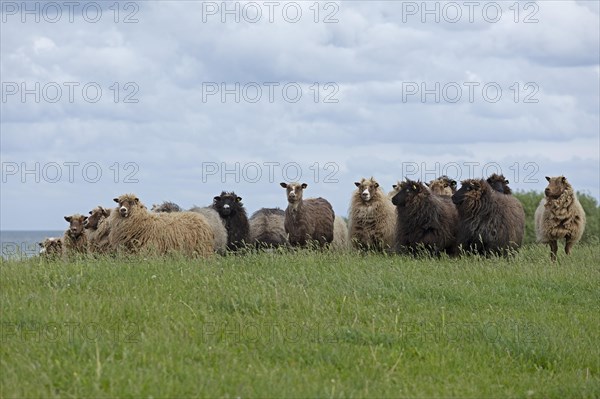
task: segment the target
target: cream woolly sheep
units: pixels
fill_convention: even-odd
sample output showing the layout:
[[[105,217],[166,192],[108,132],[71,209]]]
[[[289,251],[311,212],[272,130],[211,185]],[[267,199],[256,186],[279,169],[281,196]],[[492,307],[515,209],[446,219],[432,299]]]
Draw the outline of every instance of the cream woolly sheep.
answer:
[[[585,213],[571,185],[563,175],[556,177],[546,177],[549,183],[545,191],[545,197],[541,200],[534,217],[537,241],[543,243],[548,243],[551,250],[551,258],[554,262],[557,256],[558,244],[558,240],[565,239],[565,253],[569,255],[573,246],[579,241],[582,236],[585,229],[586,219]]]
[[[321,247],[325,246],[333,241],[334,229],[334,221],[335,215],[332,206],[326,199],[320,198],[315,198],[303,200],[303,190],[307,188],[307,183],[292,183],[288,184],[283,182],[279,185],[286,189],[286,193],[288,202],[288,206],[285,212],[285,218],[284,227],[289,236],[289,241],[292,246],[304,246],[312,240],[317,241]]]
[[[278,208],[262,208],[254,213],[249,220],[249,243],[259,248],[277,247],[286,245],[288,242],[287,234],[285,230],[285,211]]]
[[[159,254],[179,251],[187,255],[208,256],[214,252],[214,233],[205,217],[195,212],[154,213],[149,211],[134,194],[125,194],[113,199],[118,205],[109,218],[110,227],[109,242],[112,248],[134,253],[142,251],[147,251]]]
[[[354,182],[357,189],[353,192],[349,211],[348,225],[350,242],[355,248],[364,249],[371,249],[381,251],[387,251],[393,248],[394,244],[396,224],[396,210],[389,197],[384,194],[377,181],[372,177],[368,179],[362,178],[360,182]]]
[[[332,249],[340,251],[346,250],[350,248],[349,239],[348,228],[346,223],[344,219],[340,216],[335,216],[334,223],[333,240],[331,246]]]
[[[427,185],[432,193],[438,195],[451,197],[456,191],[457,183],[456,181],[444,175],[442,175],[436,179],[431,181]]]
[[[90,215],[84,224],[88,238],[88,253],[105,253],[110,249],[108,237],[110,230],[108,219],[113,209],[108,208],[103,208],[102,206],[98,206],[89,212]]]
[[[208,222],[213,232],[214,236],[214,247],[216,252],[223,254],[227,248],[228,234],[223,221],[218,212],[210,207],[199,207],[195,206],[189,210],[192,212],[196,212],[204,216]]]
[[[76,254],[87,253],[87,246],[88,242],[87,237],[84,231],[84,223],[87,219],[87,217],[79,214],[75,214],[70,216],[65,216],[64,218],[69,224],[69,229],[66,230],[63,236],[62,242],[63,256],[67,257]]]

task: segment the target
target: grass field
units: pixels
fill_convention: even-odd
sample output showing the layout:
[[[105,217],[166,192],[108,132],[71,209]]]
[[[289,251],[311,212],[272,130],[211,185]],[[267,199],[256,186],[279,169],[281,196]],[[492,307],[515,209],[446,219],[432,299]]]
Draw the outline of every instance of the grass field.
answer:
[[[576,246],[571,258],[559,251],[559,263],[550,264],[548,247],[526,246],[515,259],[414,259],[396,256],[322,253],[307,251],[295,253],[263,253],[195,260],[173,258],[139,259],[84,259],[71,263],[45,263],[37,259],[0,263],[1,322],[0,397],[267,397],[518,397],[549,398],[600,397],[600,300],[600,250],[597,243]]]

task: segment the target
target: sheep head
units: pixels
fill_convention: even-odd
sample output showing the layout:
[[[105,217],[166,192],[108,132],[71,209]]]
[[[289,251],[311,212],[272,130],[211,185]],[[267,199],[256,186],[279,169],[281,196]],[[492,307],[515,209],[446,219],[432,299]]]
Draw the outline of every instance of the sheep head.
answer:
[[[136,207],[140,207],[145,208],[141,203],[139,199],[133,194],[125,194],[113,199],[118,205],[117,208],[120,216],[126,218],[130,216]]]
[[[456,192],[457,182],[444,175],[436,179],[431,181],[427,186],[428,186],[432,193],[439,195],[446,196],[452,196]]]
[[[218,212],[221,217],[227,217],[235,215],[243,205],[242,202],[242,198],[238,196],[233,192],[227,192],[223,191],[219,196],[215,196],[213,200],[213,208]]]
[[[544,192],[546,197],[553,199],[559,198],[564,192],[568,190],[573,190],[570,184],[564,176],[550,177],[546,176],[546,179],[549,183]]]
[[[84,224],[88,217],[79,214],[75,214],[70,216],[65,216],[64,218],[69,224],[69,235],[75,238],[79,237],[83,234],[84,228]]]
[[[490,176],[486,180],[489,185],[496,191],[506,194],[511,194],[512,192],[508,185],[509,181],[503,175],[494,173]]]
[[[307,188],[306,182],[301,184],[296,182],[288,184],[284,182],[280,182],[280,186],[286,189],[287,200],[291,204],[293,204],[301,202],[303,197],[303,190]]]
[[[492,189],[487,182],[482,179],[468,179],[461,182],[461,188],[452,195],[452,200],[455,205],[460,205],[464,203],[473,204],[478,204],[481,200],[482,196]]]
[[[370,201],[373,197],[377,196],[379,188],[379,183],[372,177],[368,179],[363,178],[358,182],[354,183],[357,188],[355,195],[360,196],[360,199],[365,203]]]
[[[100,206],[98,206],[89,212],[89,216],[84,224],[84,228],[89,229],[97,229],[98,225],[101,220],[110,216],[111,209],[107,209]]]
[[[397,192],[392,199],[392,203],[396,206],[402,207],[414,201],[418,197],[424,197],[430,195],[430,192],[426,186],[422,182],[409,180],[408,179],[404,182],[400,183],[400,185],[395,187]]]

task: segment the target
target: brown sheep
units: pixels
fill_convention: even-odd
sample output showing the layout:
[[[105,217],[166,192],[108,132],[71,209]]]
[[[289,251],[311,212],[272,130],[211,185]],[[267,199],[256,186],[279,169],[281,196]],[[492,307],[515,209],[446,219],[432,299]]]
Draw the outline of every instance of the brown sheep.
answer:
[[[40,247],[40,256],[49,259],[55,259],[61,257],[63,252],[62,239],[61,237],[48,237],[50,238],[45,238],[43,242],[37,243]]]
[[[457,182],[444,175],[434,180],[430,181],[427,185],[431,191],[433,193],[437,195],[450,197],[456,192]]]
[[[332,206],[326,199],[320,198],[315,198],[303,200],[303,190],[307,188],[307,183],[292,183],[288,184],[283,182],[279,185],[286,189],[288,204],[285,214],[284,226],[289,239],[289,243],[293,246],[306,246],[312,240],[317,241],[321,247],[325,246],[333,241],[335,215]]]
[[[548,243],[551,250],[551,257],[552,261],[556,261],[558,246],[558,240],[565,239],[565,253],[569,255],[573,246],[579,241],[582,236],[585,229],[586,221],[585,213],[571,185],[563,175],[556,177],[546,177],[549,183],[545,191],[545,198],[542,198],[534,216],[537,241],[541,243]]]
[[[469,179],[463,181],[460,189],[452,196],[452,200],[457,207],[459,215],[457,242],[466,251],[471,251],[482,254],[500,254],[507,255],[521,246],[525,227],[525,214],[524,209],[520,201],[511,195],[502,194],[496,191],[483,179]]]
[[[165,201],[161,204],[153,204],[151,210],[151,211],[156,212],[168,212],[166,213],[175,212],[181,212],[182,210],[180,206],[175,203],[167,201]]]
[[[86,253],[87,251],[88,240],[84,230],[84,223],[87,219],[87,217],[79,214],[75,214],[70,216],[65,216],[64,218],[69,224],[69,228],[65,232],[62,240],[63,256],[68,257],[72,255]]]
[[[89,212],[90,215],[83,225],[87,231],[88,241],[88,253],[106,253],[110,248],[108,236],[110,231],[110,226],[108,219],[112,211],[110,208],[103,208],[102,206],[98,206]]]
[[[360,182],[354,183],[357,188],[352,195],[349,212],[348,225],[350,242],[355,248],[380,251],[387,251],[392,249],[394,245],[396,222],[396,211],[389,197],[384,194],[377,181],[372,177],[368,179],[362,178]]]
[[[288,242],[287,234],[285,230],[285,211],[278,208],[262,208],[254,213],[249,220],[249,243],[257,248],[264,248],[285,246]]]
[[[214,252],[214,237],[212,229],[204,216],[194,212],[155,213],[149,211],[134,194],[125,194],[113,200],[119,205],[111,214],[108,220],[110,224],[109,242],[112,249],[122,249],[128,252],[135,253],[142,251],[147,251],[158,254],[166,254],[172,252],[181,252],[187,255],[208,256]]]
[[[438,195],[429,190],[424,184],[419,181],[408,180],[401,184],[398,194],[391,201],[396,206],[398,216],[396,238],[396,252],[406,252],[416,255],[422,248],[437,256],[443,251],[450,255],[455,255],[457,251],[456,234],[458,219],[458,211],[448,195]]]
[[[512,191],[508,185],[509,181],[503,176],[495,173],[490,176],[486,180],[489,185],[495,190],[501,193],[506,194],[512,194]]]

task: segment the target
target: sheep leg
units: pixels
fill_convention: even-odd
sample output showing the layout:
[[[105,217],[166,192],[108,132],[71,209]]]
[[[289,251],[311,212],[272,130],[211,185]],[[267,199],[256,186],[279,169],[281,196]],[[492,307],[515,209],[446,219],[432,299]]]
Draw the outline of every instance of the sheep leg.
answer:
[[[551,240],[549,243],[551,251],[551,261],[555,262],[557,258],[557,254],[558,246],[557,240]]]
[[[565,252],[568,256],[570,254],[571,250],[571,249],[575,243],[576,242],[572,241],[570,236],[567,236],[566,239],[565,248]]]

